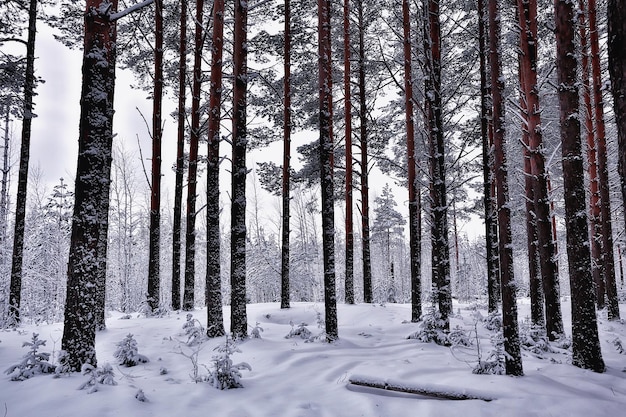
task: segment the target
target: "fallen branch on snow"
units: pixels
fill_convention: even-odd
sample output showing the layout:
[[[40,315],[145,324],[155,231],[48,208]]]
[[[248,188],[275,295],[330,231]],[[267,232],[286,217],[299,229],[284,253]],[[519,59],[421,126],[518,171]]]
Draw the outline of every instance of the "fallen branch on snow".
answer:
[[[388,379],[380,379],[372,377],[360,375],[352,375],[348,382],[355,385],[381,389],[392,391],[428,396],[437,398],[453,400],[476,400],[491,401],[497,398],[476,391],[465,389],[457,389],[445,386],[430,384],[414,384]]]

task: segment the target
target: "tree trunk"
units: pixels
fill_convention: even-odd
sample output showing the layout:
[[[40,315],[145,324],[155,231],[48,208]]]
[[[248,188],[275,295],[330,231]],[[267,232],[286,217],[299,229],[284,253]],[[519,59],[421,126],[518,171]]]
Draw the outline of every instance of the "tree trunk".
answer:
[[[577,366],[599,372],[603,372],[605,368],[602,357],[598,335],[591,271],[587,224],[586,211],[579,114],[579,101],[575,39],[574,6],[569,0],[555,0],[555,21],[557,48],[556,60],[559,90],[561,144],[562,150],[562,163],[564,182],[566,234],[571,293],[573,354],[572,363]]]
[[[425,0],[423,5],[428,15],[424,17],[425,87],[425,93],[426,99],[425,108],[430,154],[430,171],[431,181],[430,194],[431,214],[432,280],[436,292],[435,296],[438,303],[440,313],[445,323],[445,328],[449,331],[449,316],[452,312],[452,303],[450,281],[450,261],[448,236],[447,197],[445,171],[445,150],[443,132],[441,89],[441,37],[439,3],[434,0]]]
[[[491,104],[490,102],[491,90],[488,78],[488,53],[485,9],[484,0],[478,0],[479,38],[479,53],[481,88],[481,107],[480,111],[482,146],[483,180],[483,196],[487,263],[488,309],[490,313],[497,311],[500,298],[500,284],[497,235],[497,222],[495,212],[495,196],[492,190],[494,184],[493,165],[493,136]]]
[[[613,244],[609,182],[608,163],[605,128],[602,91],[602,84],[600,64],[599,36],[597,24],[596,9],[596,0],[588,0],[589,26],[591,50],[591,61],[593,92],[593,103],[595,127],[595,140],[597,156],[600,199],[602,238],[602,251],[603,271],[605,275],[606,292],[608,308],[608,320],[618,320],[620,316],[616,283]]]
[[[186,64],[187,50],[187,0],[181,0],[180,21],[179,62],[178,96],[177,133],[177,150],[175,176],[174,215],[172,237],[173,244],[172,259],[172,310],[179,310],[181,307],[181,293],[180,289],[181,261],[181,228],[182,206],[184,162],[185,128],[186,78],[187,68]]]
[[[26,69],[24,85],[23,117],[22,124],[20,156],[16,202],[12,264],[10,282],[9,307],[9,315],[18,325],[20,321],[21,290],[26,210],[31,131],[33,115],[33,100],[35,85],[35,78],[34,71],[37,10],[38,0],[29,0],[29,19],[26,60]]]
[[[544,162],[540,103],[539,102],[537,76],[537,0],[518,0],[518,8],[520,28],[520,61],[523,98],[525,102],[526,131],[528,136],[528,146],[531,180],[530,184],[533,188],[533,195],[534,215],[537,238],[537,250],[545,303],[546,329],[549,340],[554,340],[564,333],[561,310],[558,269],[556,261],[556,253],[552,236],[551,223],[551,217],[547,184],[547,175]]]
[[[609,65],[608,64],[611,81],[611,88],[614,101],[614,110],[616,121],[618,136],[618,170],[620,178],[620,184],[623,201],[626,201],[626,50],[624,46],[626,43],[626,12],[621,1],[615,0],[608,0],[607,6]],[[623,209],[624,221],[626,224],[626,208]]]
[[[103,255],[101,242],[108,220],[108,207],[112,142],[113,98],[115,81],[116,25],[110,18],[110,12],[117,9],[117,1],[112,1],[110,10],[100,11],[100,0],[88,0],[86,4],[83,64],[83,80],[81,96],[80,135],[75,187],[75,199],[69,257],[67,291],[62,349],[68,353],[68,364],[72,370],[78,371],[85,362],[96,366],[95,343],[96,322],[94,318],[98,308],[97,290],[103,283],[98,282],[102,277],[100,270],[106,266],[106,258],[100,259]]]
[[[185,266],[183,300],[182,308],[186,311],[193,310],[195,302],[195,232],[197,185],[197,173],[200,127],[200,102],[202,71],[202,56],[204,41],[203,13],[204,5],[204,0],[197,0],[196,5],[194,47],[194,57],[192,91],[191,126],[187,191],[186,235],[185,246]]]
[[[350,60],[351,56],[350,49],[350,0],[344,0],[343,16],[344,56],[344,105],[345,139],[346,174],[345,195],[345,218],[346,239],[345,246],[345,303],[350,304],[355,304],[354,285],[354,242],[353,219],[353,177],[352,134],[352,113],[351,90],[351,67]]]
[[[290,0],[285,0],[284,55],[284,122],[283,131],[284,135],[283,142],[283,171],[282,194],[283,215],[282,218],[282,241],[281,264],[281,308],[290,308],[290,208],[290,184],[291,132],[292,127],[291,124],[291,4]]]
[[[586,25],[585,13],[579,13],[579,19],[582,59],[581,65],[582,69],[582,89],[584,108],[585,127],[587,148],[587,169],[589,177],[589,212],[591,255],[591,266],[593,281],[595,285],[596,304],[598,309],[603,309],[605,305],[605,299],[606,291],[603,270],[601,240],[601,220],[597,157],[592,116],[593,112],[591,101],[590,70],[588,40]],[[579,4],[580,10],[584,10],[585,6],[584,1],[580,0]]]
[[[2,174],[0,196],[0,242],[2,249],[2,253],[0,256],[0,264],[4,265],[6,253],[4,249],[4,243],[7,237],[8,217],[8,211],[9,201],[8,188],[10,168],[9,161],[9,148],[10,144],[9,131],[10,109],[9,104],[6,105],[5,122],[5,129],[3,141]]]
[[[163,0],[155,0],[155,6],[156,12],[155,31],[154,63],[155,67],[153,101],[152,132],[152,160],[150,214],[149,241],[148,282],[147,302],[151,312],[156,312],[160,305],[160,205],[161,183],[161,172],[162,110],[163,80],[163,19],[162,15],[163,5]]]
[[[335,286],[334,221],[333,149],[332,120],[332,84],[330,11],[331,5],[329,0],[318,0],[318,44],[319,88],[320,156],[322,215],[323,256],[326,335],[329,342],[338,339],[337,314]]]
[[[500,267],[503,319],[503,333],[505,341],[505,350],[507,354],[505,366],[507,375],[523,375],[518,328],[516,296],[517,290],[513,270],[513,260],[510,209],[507,166],[505,147],[505,111],[503,95],[504,85],[500,62],[500,46],[499,41],[501,37],[499,0],[489,1],[489,35],[492,91],[493,97],[494,147],[494,166],[497,188],[497,199],[499,242]]]
[[[408,189],[409,197],[409,235],[410,257],[411,289],[411,322],[418,322],[422,316],[421,293],[421,219],[419,214],[421,210],[419,186],[416,171],[417,163],[415,155],[415,132],[413,91],[412,86],[412,58],[410,12],[410,5],[409,0],[402,0],[403,24],[403,48],[404,70],[405,109],[407,144]]]
[[[362,231],[362,252],[364,303],[371,303],[373,302],[372,289],[371,254],[369,204],[368,139],[367,122],[367,113],[365,85],[365,56],[364,33],[365,24],[363,16],[363,0],[357,0],[357,12],[359,37],[358,75],[359,103],[361,165],[361,209]]]
[[[220,257],[221,251],[219,218],[220,214],[220,203],[219,172],[220,156],[219,152],[222,86],[222,64],[224,20],[224,0],[214,0],[213,7],[213,23],[209,106],[208,135],[207,182],[207,257],[205,299],[207,306],[207,336],[212,337],[219,337],[225,334],[223,319],[221,282],[221,270]]]
[[[248,6],[246,1],[236,0],[235,4],[234,31],[234,56],[233,132],[232,171],[231,235],[231,332],[234,339],[243,339],[247,337],[246,289],[246,225],[245,221],[246,209],[246,151],[247,141],[246,120],[247,98],[247,16]]]

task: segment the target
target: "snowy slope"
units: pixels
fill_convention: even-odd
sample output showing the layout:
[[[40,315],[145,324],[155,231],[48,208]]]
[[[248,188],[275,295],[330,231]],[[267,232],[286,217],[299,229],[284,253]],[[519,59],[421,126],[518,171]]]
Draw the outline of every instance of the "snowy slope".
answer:
[[[231,357],[235,363],[245,361],[251,365],[252,371],[242,371],[244,388],[220,391],[204,383],[194,383],[191,378],[192,362],[186,357],[195,349],[184,345],[187,338],[182,328],[186,314],[175,312],[164,318],[133,317],[121,320],[122,313],[112,312],[107,322],[108,329],[96,336],[99,365],[109,362],[115,367],[117,386],[105,386],[92,394],[77,389],[88,377],[78,374],[55,379],[48,375],[40,375],[22,382],[13,382],[3,373],[0,377],[0,414],[8,417],[103,416],[218,416],[222,417],[267,416],[463,416],[626,416],[626,355],[619,354],[612,342],[617,336],[626,343],[626,324],[600,321],[600,333],[607,373],[597,374],[571,366],[565,353],[545,354],[543,359],[524,351],[524,377],[473,375],[471,369],[475,349],[453,349],[406,339],[417,325],[404,322],[410,317],[410,305],[338,305],[340,341],[330,345],[319,341],[308,343],[299,338],[285,338],[294,325],[306,322],[313,335],[321,333],[316,323],[318,312],[323,313],[323,304],[295,303],[290,310],[280,310],[279,304],[256,304],[248,306],[248,321],[263,328],[262,339],[250,339],[239,345],[241,352]],[[25,325],[18,331],[0,332],[0,371],[19,361],[26,350],[20,346],[36,332],[48,342],[43,351],[58,354],[63,324],[41,326]],[[454,393],[469,392],[496,399],[490,402],[479,400],[445,400],[354,385],[348,382],[352,376],[415,386],[448,390]],[[138,342],[139,352],[150,358],[150,362],[130,368],[117,366],[113,354],[115,345],[131,332]],[[215,349],[224,339],[203,342],[198,355],[201,375],[207,375]],[[459,325],[470,331],[475,327],[471,311],[464,305],[456,305],[452,327]],[[490,351],[488,331],[478,324],[481,350]],[[202,324],[206,321],[204,309],[192,313]],[[520,303],[520,322],[528,311],[528,304]],[[134,396],[141,388],[148,402],[140,402]],[[564,317],[569,318],[569,303],[563,303]],[[230,317],[226,306],[225,317]]]

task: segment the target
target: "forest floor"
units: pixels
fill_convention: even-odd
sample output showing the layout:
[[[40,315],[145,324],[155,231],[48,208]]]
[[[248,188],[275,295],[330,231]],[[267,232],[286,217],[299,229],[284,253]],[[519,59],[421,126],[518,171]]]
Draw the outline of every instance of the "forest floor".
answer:
[[[406,338],[418,329],[418,325],[409,323],[411,305],[399,304],[373,305],[338,305],[340,339],[331,345],[319,340],[308,342],[299,337],[285,338],[304,321],[314,337],[323,331],[318,325],[319,312],[323,317],[324,305],[314,303],[293,303],[291,309],[281,310],[277,303],[248,305],[248,322],[263,329],[259,338],[247,340],[237,345],[241,352],[231,355],[233,363],[246,362],[253,369],[241,371],[243,388],[219,391],[206,382],[194,382],[192,358],[197,352],[198,379],[205,377],[213,370],[213,359],[225,338],[210,339],[194,346],[187,346],[188,336],[182,326],[187,322],[186,312],[173,312],[163,318],[148,318],[134,314],[129,318],[118,312],[110,312],[106,330],[97,334],[97,353],[100,366],[108,362],[114,367],[116,385],[99,385],[96,393],[77,389],[90,377],[76,373],[55,378],[49,375],[38,375],[20,382],[12,382],[4,370],[18,363],[27,350],[21,343],[31,341],[33,331],[48,343],[39,350],[58,356],[63,324],[39,325],[24,324],[19,330],[0,333],[0,416],[13,417],[59,416],[130,417],[218,416],[222,417],[361,416],[464,416],[537,416],[602,417],[623,416],[626,408],[626,354],[619,352],[617,339],[626,342],[626,322],[608,322],[600,311],[599,318],[600,339],[607,370],[602,375],[570,365],[571,351],[554,347],[548,352],[523,351],[524,377],[472,374],[480,347],[483,362],[492,349],[489,332],[469,305],[455,303],[452,327],[461,326],[470,336],[473,346],[451,348]],[[381,381],[389,380],[410,387],[425,387],[437,391],[452,393],[468,392],[495,400],[449,400],[354,385],[349,382],[351,378]],[[118,365],[114,355],[117,343],[130,333],[136,339],[139,352],[151,360],[130,368]],[[519,316],[522,323],[529,311],[527,300],[519,300]],[[562,302],[566,328],[570,332],[570,302]],[[197,310],[192,313],[198,324],[206,322],[206,310]],[[146,397],[144,402],[135,398],[140,389]],[[620,305],[622,317],[626,317],[626,305]],[[225,306],[224,317],[229,318],[229,308]]]

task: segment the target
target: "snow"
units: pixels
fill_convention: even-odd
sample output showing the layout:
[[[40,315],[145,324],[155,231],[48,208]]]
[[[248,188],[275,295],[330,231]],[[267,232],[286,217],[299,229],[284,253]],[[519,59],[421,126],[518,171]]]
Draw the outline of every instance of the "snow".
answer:
[[[568,363],[570,357],[559,349],[539,356],[523,349],[524,377],[471,374],[473,351],[455,352],[449,348],[405,339],[418,325],[405,322],[410,318],[410,304],[367,305],[338,305],[339,341],[330,344],[317,340],[307,342],[300,338],[285,338],[292,328],[304,322],[315,337],[321,333],[317,317],[325,311],[322,303],[292,303],[292,309],[281,310],[279,303],[247,305],[249,322],[263,328],[262,339],[250,339],[238,345],[241,352],[233,355],[233,363],[247,362],[252,370],[241,370],[243,388],[220,391],[205,382],[194,383],[191,378],[193,367],[188,355],[198,350],[199,376],[206,375],[211,368],[217,345],[224,344],[225,338],[212,339],[191,347],[185,344],[186,312],[173,312],[161,319],[110,312],[106,330],[97,334],[98,365],[112,364],[117,385],[102,385],[92,394],[79,389],[90,377],[78,373],[54,379],[51,375],[38,375],[22,382],[12,382],[5,373],[0,374],[0,408],[6,416],[157,416],[329,416],[398,416],[405,415],[438,416],[620,416],[626,405],[626,356],[619,353],[613,342],[616,338],[626,342],[626,325],[621,322],[608,322],[601,312],[599,318],[600,336],[607,372],[599,374],[577,368]],[[40,350],[58,356],[63,324],[39,325],[24,324],[18,331],[0,331],[0,372],[17,363],[27,351],[22,345],[35,332],[48,343]],[[351,384],[350,378],[391,384],[409,389],[416,387],[451,393],[469,393],[495,400],[448,400]],[[127,368],[117,365],[114,356],[116,345],[130,333],[134,335],[139,353],[148,357],[150,362]],[[474,329],[474,315],[467,305],[455,303],[451,327],[460,326],[469,331]],[[490,350],[488,331],[479,322],[480,345],[484,355]],[[529,312],[528,301],[519,302],[520,322]],[[191,313],[201,323],[206,323],[206,309]],[[569,302],[563,302],[563,312],[568,330],[570,313]],[[227,305],[223,310],[226,321],[231,313]]]

